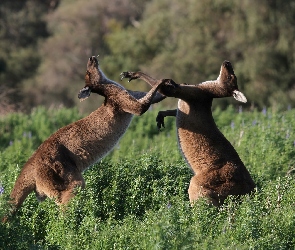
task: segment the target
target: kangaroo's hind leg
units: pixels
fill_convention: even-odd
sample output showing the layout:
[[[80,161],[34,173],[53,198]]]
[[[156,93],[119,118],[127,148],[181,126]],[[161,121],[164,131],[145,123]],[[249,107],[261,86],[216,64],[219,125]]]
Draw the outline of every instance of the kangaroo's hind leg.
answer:
[[[188,191],[190,201],[192,205],[200,198],[202,197],[206,199],[207,199],[208,203],[214,205],[214,206],[218,206],[222,203],[224,199],[223,197],[219,197],[217,193],[210,189],[204,186],[204,183],[199,181],[199,179],[197,175],[196,175],[191,178],[191,179]]]
[[[26,165],[23,169],[17,179],[11,192],[10,197],[10,203],[12,207],[12,211],[11,214],[13,215],[22,204],[26,198],[35,188],[35,180],[34,176],[31,172],[31,165]]]
[[[31,165],[26,165],[21,172],[16,181],[10,195],[10,200],[9,202],[10,210],[7,215],[4,216],[1,221],[4,223],[9,219],[9,217],[14,215],[22,204],[28,195],[35,190],[35,179],[31,172]]]
[[[83,177],[81,173],[75,173],[75,175],[73,179],[71,180],[66,189],[60,192],[60,204],[67,204],[71,198],[73,198],[76,194],[76,189],[79,187],[84,188],[85,186],[85,182]]]
[[[56,171],[56,167],[55,169],[50,168],[45,171],[38,173],[36,177],[36,193],[37,199],[43,200],[47,197],[55,199],[57,204],[66,204],[74,195],[74,189],[79,186],[83,187],[85,186],[85,182],[82,176],[82,174],[74,170],[63,168],[62,173]]]

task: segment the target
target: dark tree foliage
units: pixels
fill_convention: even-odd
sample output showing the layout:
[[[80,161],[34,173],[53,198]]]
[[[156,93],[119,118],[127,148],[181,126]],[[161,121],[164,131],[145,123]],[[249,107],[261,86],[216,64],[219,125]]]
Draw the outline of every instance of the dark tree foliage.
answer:
[[[34,76],[41,60],[38,50],[38,43],[49,36],[47,29],[47,24],[44,16],[58,5],[58,0],[35,1],[33,0],[2,0],[0,3],[0,79],[1,85],[0,87],[1,93],[6,93],[5,98],[4,97],[0,103],[4,105],[0,110],[5,113],[5,108],[14,107],[17,105],[21,105],[23,96],[22,94],[26,80]]]
[[[92,55],[100,55],[101,67],[109,78],[118,81],[120,72],[142,70],[158,78],[171,78],[180,83],[196,84],[203,81],[217,79],[221,63],[225,60],[230,60],[234,66],[240,88],[248,98],[248,106],[256,106],[260,107],[272,105],[284,108],[288,105],[295,106],[295,38],[295,0],[278,1],[274,0],[250,1],[194,0],[152,0],[148,1],[140,0],[133,1],[129,0],[114,1],[94,0],[85,1],[79,0],[49,1],[11,1],[5,0],[0,2],[0,72],[1,88],[4,86],[10,90],[20,90],[23,99],[9,91],[7,95],[13,103],[18,101],[29,109],[40,104],[48,106],[61,104],[70,107],[78,103],[77,93],[83,87],[87,58]],[[96,96],[79,105],[80,110],[92,110],[100,104],[103,99]],[[136,90],[149,90],[147,84],[138,81],[129,83],[123,81],[124,86]],[[230,103],[237,104],[232,98],[226,98],[214,103],[224,107]],[[164,104],[176,105],[176,101],[171,97]]]
[[[144,0],[133,1],[129,0],[114,1],[96,0],[90,0],[86,2],[82,0],[73,1],[67,0],[61,2],[59,8],[48,16],[48,25],[49,29],[52,34],[40,47],[40,52],[43,56],[41,65],[35,78],[30,81],[27,91],[33,94],[34,98],[28,98],[29,106],[40,104],[49,106],[61,104],[67,107],[70,107],[79,102],[77,96],[78,92],[84,85],[84,75],[88,58],[93,55],[100,55],[103,70],[110,66],[104,61],[104,57],[110,53],[108,45],[105,41],[105,37],[114,30],[127,27],[142,14],[139,6],[143,6]],[[90,106],[90,110],[97,108],[103,99],[96,96],[78,106],[83,108],[83,104]],[[115,80],[119,80],[119,72],[115,72],[116,76]],[[41,95],[39,94],[45,88],[47,92]],[[30,92],[33,88],[34,93]]]
[[[193,84],[212,79],[216,79],[220,65],[224,59],[232,61],[237,75],[240,88],[245,92],[249,101],[248,105],[262,106],[295,104],[294,83],[294,27],[295,22],[294,15],[295,1],[287,1],[283,3],[277,1],[248,1],[240,2],[236,1],[200,0],[187,1],[164,0],[160,1],[152,1],[145,10],[140,26],[112,33],[108,38],[109,44],[112,52],[109,59],[111,61],[119,60],[118,71],[122,64],[126,68],[134,70],[140,69],[158,77],[171,77],[180,82],[185,82]],[[223,99],[218,103],[225,105],[232,99]]]

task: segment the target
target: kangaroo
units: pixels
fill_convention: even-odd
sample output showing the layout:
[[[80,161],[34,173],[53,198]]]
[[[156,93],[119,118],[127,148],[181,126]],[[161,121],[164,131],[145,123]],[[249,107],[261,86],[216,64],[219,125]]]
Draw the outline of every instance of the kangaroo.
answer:
[[[105,97],[103,105],[86,117],[59,129],[40,145],[26,163],[17,179],[12,191],[10,195],[12,208],[11,215],[15,214],[17,210],[21,205],[29,194],[34,191],[38,200],[41,202],[47,197],[54,198],[57,204],[66,204],[74,194],[74,189],[79,186],[85,188],[85,182],[82,175],[83,171],[98,161],[108,153],[116,144],[125,132],[131,121],[133,114],[137,115],[141,115],[147,111],[161,84],[155,84],[147,94],[141,92],[137,92],[130,91],[133,95],[144,96],[138,100],[134,97],[121,85],[107,78],[99,68],[97,59],[94,56],[89,58],[85,78],[86,85],[79,93],[78,98],[83,99],[88,97],[93,89],[97,93]],[[162,96],[157,96],[157,102],[166,97]],[[2,221],[7,221],[7,215]]]
[[[157,80],[141,72],[121,72],[122,78],[129,78],[129,81],[136,79],[142,79],[152,86],[156,86],[159,82],[166,81],[173,83],[174,88],[162,85],[159,89],[159,92],[169,97],[179,98],[178,104],[178,108],[174,110],[160,111],[156,119],[159,130],[164,126],[164,117],[169,116],[176,116],[177,136],[180,149],[186,161],[193,171],[194,175],[191,179],[188,191],[190,201],[192,204],[201,197],[207,198],[209,202],[216,206],[222,205],[228,195],[242,195],[251,193],[254,189],[255,185],[250,175],[233,146],[224,136],[217,127],[212,115],[211,107],[213,99],[233,96],[237,100],[241,102],[246,102],[247,100],[243,93],[238,90],[237,79],[234,73],[233,67],[229,61],[224,61],[221,67],[220,73],[217,80],[204,82],[196,85],[176,84],[171,79]]]

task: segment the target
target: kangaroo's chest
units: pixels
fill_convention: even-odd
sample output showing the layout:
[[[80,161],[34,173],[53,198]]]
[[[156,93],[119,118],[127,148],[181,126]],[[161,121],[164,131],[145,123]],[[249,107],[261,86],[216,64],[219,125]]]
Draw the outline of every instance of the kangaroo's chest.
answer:
[[[178,108],[176,120],[177,132],[179,147],[185,159],[195,173],[206,168],[214,167],[236,158],[239,159],[238,155],[230,143],[219,130],[216,125],[212,116],[211,107],[192,106],[181,99],[178,103]]]

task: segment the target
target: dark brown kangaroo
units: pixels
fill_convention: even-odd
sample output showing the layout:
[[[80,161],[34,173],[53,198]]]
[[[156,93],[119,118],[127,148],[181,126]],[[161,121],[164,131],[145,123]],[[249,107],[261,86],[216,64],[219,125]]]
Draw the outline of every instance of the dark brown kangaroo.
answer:
[[[88,116],[64,127],[60,129],[43,142],[27,162],[24,166],[17,180],[11,193],[12,214],[14,214],[29,194],[34,191],[38,200],[42,201],[47,197],[54,198],[57,204],[66,204],[73,195],[76,187],[84,187],[85,183],[82,174],[84,170],[95,163],[108,153],[116,144],[128,127],[134,114],[140,115],[147,111],[152,102],[157,90],[162,83],[157,83],[147,94],[139,92],[130,92],[136,96],[145,96],[138,100],[129,94],[125,88],[117,83],[106,78],[98,66],[98,62],[95,57],[91,57],[87,64],[87,69],[85,77],[86,86],[80,92],[78,98],[87,98],[92,90],[105,97],[104,104]],[[166,97],[158,95],[156,102]],[[7,220],[6,216],[3,221]]]
[[[179,98],[177,110],[160,111],[157,117],[157,123],[159,130],[164,124],[164,116],[176,116],[177,135],[180,148],[188,164],[194,172],[188,191],[190,200],[192,203],[201,197],[206,197],[212,204],[217,206],[222,204],[228,195],[242,195],[251,193],[256,186],[236,151],[230,143],[218,129],[213,118],[211,109],[213,98],[219,98],[232,96],[237,100],[243,102],[247,101],[244,95],[238,90],[237,79],[234,73],[232,65],[229,61],[225,61],[222,65],[219,77],[214,81],[207,81],[197,85],[176,84],[170,79],[165,80],[175,85],[174,88],[167,86],[162,86],[158,89],[160,93],[169,97]],[[163,80],[157,80],[141,72],[122,72],[122,78],[129,78],[129,81],[136,79],[141,79],[154,86]]]

